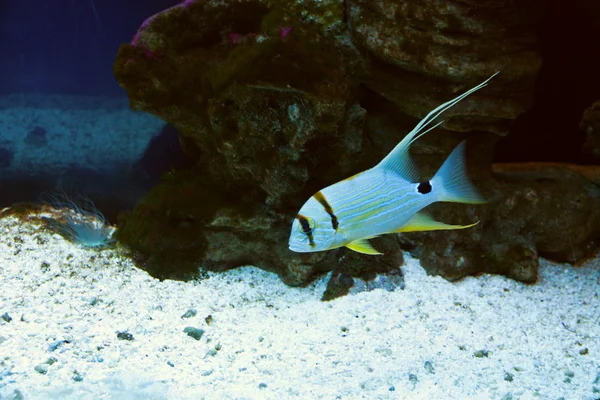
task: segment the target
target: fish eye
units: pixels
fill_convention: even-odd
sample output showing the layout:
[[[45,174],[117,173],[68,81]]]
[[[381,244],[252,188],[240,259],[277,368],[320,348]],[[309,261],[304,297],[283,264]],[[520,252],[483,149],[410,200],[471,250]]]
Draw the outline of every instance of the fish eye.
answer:
[[[308,236],[312,235],[315,225],[314,221],[312,218],[303,216],[298,214],[297,218],[299,222],[298,226],[300,230],[301,231]]]

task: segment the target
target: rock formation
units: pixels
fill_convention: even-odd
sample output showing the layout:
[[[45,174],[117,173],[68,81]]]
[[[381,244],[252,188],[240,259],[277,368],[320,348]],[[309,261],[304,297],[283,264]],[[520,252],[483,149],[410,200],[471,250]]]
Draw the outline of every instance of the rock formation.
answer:
[[[495,141],[509,132],[513,120],[531,106],[534,80],[541,64],[536,35],[538,7],[535,1],[461,1],[435,2],[386,0],[375,2],[365,0],[292,2],[189,0],[146,20],[132,41],[121,46],[114,65],[115,76],[129,96],[132,108],[149,112],[177,127],[186,155],[196,160],[194,167],[169,174],[121,222],[117,237],[135,252],[139,264],[157,277],[183,279],[196,275],[199,267],[217,271],[250,263],[276,273],[289,285],[305,285],[318,274],[333,270],[337,281],[351,282],[338,277],[374,278],[375,274],[395,270],[402,263],[400,244],[414,250],[429,271],[454,279],[481,271],[501,273],[523,281],[535,281],[539,253],[573,262],[587,254],[600,230],[598,187],[570,168],[544,167],[490,169]],[[451,224],[482,220],[476,228],[462,231],[383,236],[372,243],[386,255],[374,258],[344,249],[308,254],[293,253],[286,248],[291,223],[303,202],[318,190],[376,164],[428,111],[497,72],[502,71],[488,86],[446,113],[444,126],[415,143],[412,153],[424,179],[428,179],[459,140],[469,137],[469,163],[473,178],[491,202],[482,206],[437,204],[433,209],[437,218]]]

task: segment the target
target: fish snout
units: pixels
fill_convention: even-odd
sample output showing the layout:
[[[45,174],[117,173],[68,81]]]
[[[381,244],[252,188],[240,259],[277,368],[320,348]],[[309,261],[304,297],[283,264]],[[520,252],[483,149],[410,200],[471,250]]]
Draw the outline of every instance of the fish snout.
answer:
[[[290,240],[288,245],[290,250],[292,251],[301,253],[310,252],[310,249],[303,243],[299,241],[291,240]]]

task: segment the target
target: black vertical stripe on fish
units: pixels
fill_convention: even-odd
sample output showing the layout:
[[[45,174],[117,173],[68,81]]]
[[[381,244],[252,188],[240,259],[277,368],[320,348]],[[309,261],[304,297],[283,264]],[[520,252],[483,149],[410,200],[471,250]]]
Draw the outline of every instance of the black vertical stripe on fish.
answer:
[[[338,220],[331,206],[326,199],[323,194],[319,191],[313,196],[324,208],[326,212],[330,215],[332,224],[332,227],[337,231],[339,225]]]
[[[301,226],[302,231],[306,234],[309,240],[309,243],[311,247],[315,247],[315,245],[312,233],[312,229],[308,220],[304,215],[298,214],[296,218],[299,222]]]

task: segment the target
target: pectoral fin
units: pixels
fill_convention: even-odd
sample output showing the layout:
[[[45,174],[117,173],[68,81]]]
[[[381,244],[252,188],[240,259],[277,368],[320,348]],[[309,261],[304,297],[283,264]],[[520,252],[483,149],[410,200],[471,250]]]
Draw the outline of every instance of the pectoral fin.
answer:
[[[346,245],[346,247],[354,251],[365,254],[374,255],[379,255],[384,254],[379,252],[374,248],[372,246],[368,241],[367,239],[361,239],[354,241]]]
[[[463,229],[471,227],[477,225],[479,221],[475,223],[467,225],[452,225],[446,224],[442,222],[434,220],[429,214],[422,212],[414,215],[404,226],[394,232],[408,232],[423,231],[444,230]]]

